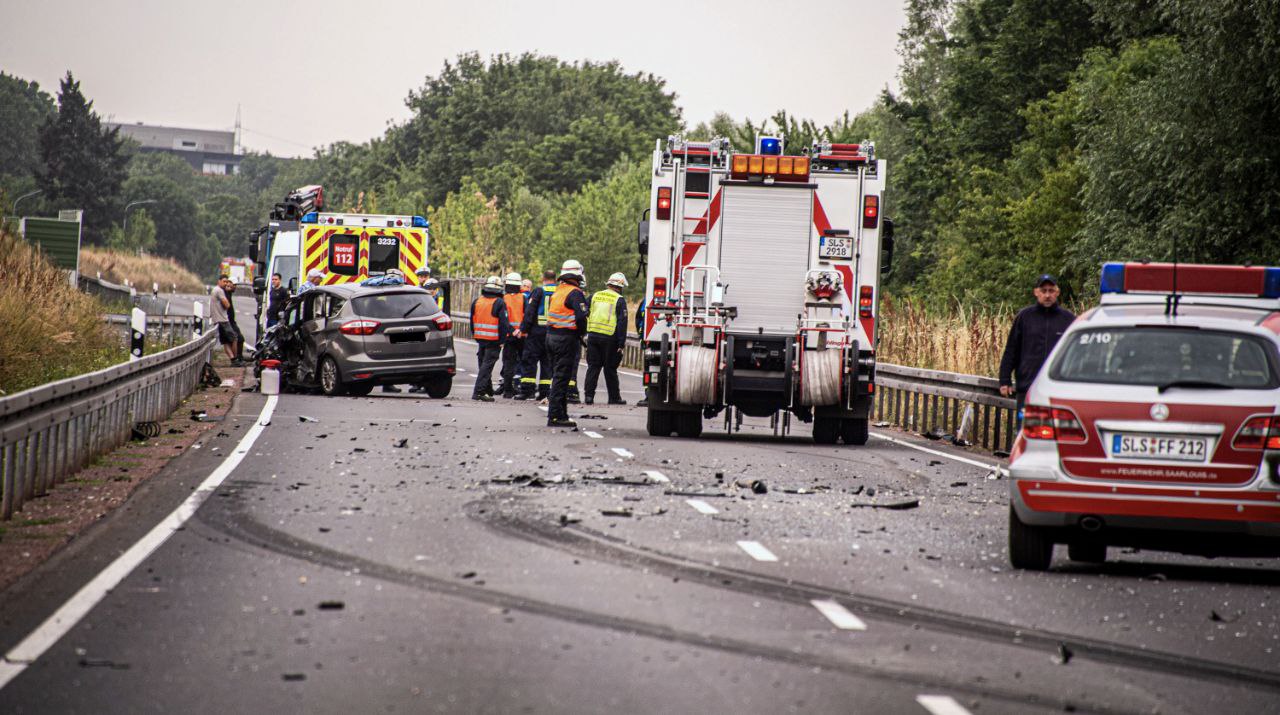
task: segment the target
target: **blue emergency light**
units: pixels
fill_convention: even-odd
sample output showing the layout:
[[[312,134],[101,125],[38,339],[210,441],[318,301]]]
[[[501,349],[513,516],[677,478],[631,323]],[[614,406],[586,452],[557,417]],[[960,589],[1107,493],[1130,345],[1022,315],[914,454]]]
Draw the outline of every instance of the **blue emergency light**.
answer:
[[[318,223],[318,212],[313,211],[306,214],[301,218],[301,223]]]
[[[429,223],[424,217],[416,215],[412,217],[412,227],[417,228],[429,228]]]
[[[782,143],[780,139],[771,137],[764,137],[760,139],[760,147],[759,154],[764,155],[782,155]]]
[[[1125,273],[1125,263],[1105,263],[1102,268],[1100,293],[1104,294],[1111,293],[1125,293],[1124,277]]]

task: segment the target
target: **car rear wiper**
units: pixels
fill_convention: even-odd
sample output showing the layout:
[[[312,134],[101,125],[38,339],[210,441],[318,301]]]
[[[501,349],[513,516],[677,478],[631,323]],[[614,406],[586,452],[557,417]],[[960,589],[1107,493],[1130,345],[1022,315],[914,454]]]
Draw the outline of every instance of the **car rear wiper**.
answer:
[[[1172,388],[1207,389],[1219,389],[1226,390],[1233,389],[1232,386],[1212,381],[1188,379],[1189,380],[1176,380],[1163,384],[1158,387],[1158,392],[1163,393]]]
[[[412,306],[409,310],[402,315],[402,318],[406,318],[412,313],[416,310],[421,307],[421,303],[417,303]]]

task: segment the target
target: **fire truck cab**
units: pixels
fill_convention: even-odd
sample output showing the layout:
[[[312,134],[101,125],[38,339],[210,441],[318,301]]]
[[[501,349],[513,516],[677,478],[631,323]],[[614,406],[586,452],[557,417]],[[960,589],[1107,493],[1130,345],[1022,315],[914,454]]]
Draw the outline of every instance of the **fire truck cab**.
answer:
[[[785,154],[781,137],[758,137],[753,154],[735,153],[726,138],[697,143],[673,136],[655,146],[649,208],[639,230],[640,253],[647,258],[645,323],[643,327],[644,379],[649,402],[647,427],[650,435],[700,436],[703,419],[723,414],[727,431],[735,431],[744,416],[769,417],[776,434],[787,434],[792,416],[812,423],[815,442],[865,444],[874,385],[876,325],[881,274],[891,259],[893,226],[881,213],[886,174],[885,161],[876,159],[873,144],[816,143],[799,154]]]

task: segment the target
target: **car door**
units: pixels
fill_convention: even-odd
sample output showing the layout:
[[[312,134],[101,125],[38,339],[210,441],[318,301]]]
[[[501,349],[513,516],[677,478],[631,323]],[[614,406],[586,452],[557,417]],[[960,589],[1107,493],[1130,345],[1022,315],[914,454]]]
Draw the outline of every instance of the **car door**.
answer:
[[[319,358],[324,326],[327,320],[325,311],[328,295],[321,291],[312,290],[305,294],[301,307],[299,335],[303,354],[301,364],[308,381],[314,381]]]

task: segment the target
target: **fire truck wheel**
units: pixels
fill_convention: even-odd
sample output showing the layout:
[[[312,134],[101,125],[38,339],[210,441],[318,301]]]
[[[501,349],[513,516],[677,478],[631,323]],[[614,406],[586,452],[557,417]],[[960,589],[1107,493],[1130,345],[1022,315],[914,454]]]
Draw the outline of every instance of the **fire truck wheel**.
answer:
[[[673,422],[674,413],[657,408],[650,404],[647,411],[647,423],[646,423],[648,434],[652,436],[663,437],[669,436],[674,429]]]
[[[321,389],[326,396],[335,396],[343,394],[345,390],[345,386],[342,382],[337,364],[331,357],[326,356],[321,358],[318,368],[319,381]]]
[[[835,444],[840,436],[841,428],[841,420],[835,418],[815,416],[813,420],[813,438],[816,444]]]
[[[841,421],[841,437],[846,445],[866,445],[869,435],[868,420],[864,418],[860,419],[845,419]]]
[[[703,424],[701,414],[696,412],[678,414],[676,429],[678,435],[683,438],[696,438],[701,436]]]
[[[442,399],[448,396],[452,387],[452,375],[433,376],[427,379],[422,383],[428,396],[434,399]]]
[[[1013,568],[1037,571],[1047,570],[1051,564],[1054,546],[1054,542],[1047,530],[1027,525],[1021,522],[1012,506],[1010,505],[1008,541],[1010,561]]]

